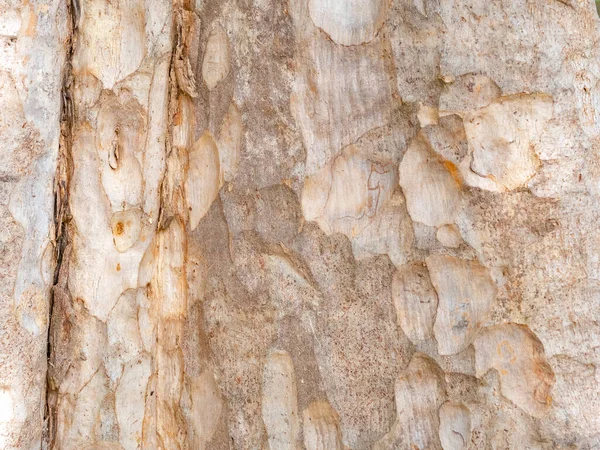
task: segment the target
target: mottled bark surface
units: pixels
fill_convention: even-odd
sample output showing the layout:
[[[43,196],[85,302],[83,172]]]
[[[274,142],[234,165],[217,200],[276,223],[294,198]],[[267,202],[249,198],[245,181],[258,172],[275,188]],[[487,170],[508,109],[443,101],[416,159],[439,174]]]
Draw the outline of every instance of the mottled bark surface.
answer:
[[[47,336],[50,300],[56,260],[56,231],[54,226],[55,178],[58,162],[61,113],[61,96],[68,36],[68,18],[66,6],[62,1],[22,1],[2,0],[0,4],[0,147],[1,151],[0,176],[0,449],[39,449],[41,445],[45,410],[47,354]]]
[[[0,448],[36,450],[235,449],[305,450],[600,449],[600,326],[597,319],[600,306],[600,22],[592,0],[196,0],[81,0],[70,1],[0,2],[0,138],[4,157],[0,167],[0,259]]]

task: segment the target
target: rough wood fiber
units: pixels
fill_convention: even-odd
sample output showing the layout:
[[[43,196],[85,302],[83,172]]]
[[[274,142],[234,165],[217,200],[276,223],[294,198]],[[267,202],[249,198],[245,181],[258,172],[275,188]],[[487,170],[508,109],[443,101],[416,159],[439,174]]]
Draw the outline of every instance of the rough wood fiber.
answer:
[[[0,132],[4,159],[0,165],[2,270],[0,278],[0,447],[10,449],[197,450],[600,449],[599,327],[596,314],[600,306],[600,161],[600,21],[590,0],[289,0],[101,0],[0,2]]]

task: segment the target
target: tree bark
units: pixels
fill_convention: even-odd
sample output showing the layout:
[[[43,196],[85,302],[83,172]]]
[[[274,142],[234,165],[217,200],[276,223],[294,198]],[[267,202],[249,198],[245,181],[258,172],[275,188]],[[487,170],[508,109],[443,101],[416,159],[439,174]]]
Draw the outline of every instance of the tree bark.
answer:
[[[592,0],[289,0],[113,0],[33,1],[23,2],[0,2],[0,133],[5,156],[0,166],[2,263],[0,317],[0,448],[69,450],[202,449],[340,450],[345,449],[600,449],[599,328],[595,315],[600,303],[599,203],[600,67],[598,15]]]
[[[0,1],[0,133],[2,160],[0,167],[1,272],[0,285],[0,449],[39,449],[42,443],[46,397],[47,340],[49,308],[57,256],[54,214],[55,195],[54,178],[58,164],[61,112],[61,95],[66,57],[66,43],[69,39],[66,5],[61,1],[33,1],[24,2]]]

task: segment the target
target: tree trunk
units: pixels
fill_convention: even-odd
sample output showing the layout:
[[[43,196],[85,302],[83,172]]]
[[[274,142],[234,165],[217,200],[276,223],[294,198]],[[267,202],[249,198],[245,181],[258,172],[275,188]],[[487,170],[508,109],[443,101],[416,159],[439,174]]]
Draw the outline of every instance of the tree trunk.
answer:
[[[0,0],[0,133],[5,157],[1,166],[2,264],[0,318],[0,449],[101,450],[166,450],[519,449],[600,448],[600,390],[598,386],[600,282],[600,156],[600,34],[598,17],[592,0],[289,0],[72,0],[30,0],[24,3]]]

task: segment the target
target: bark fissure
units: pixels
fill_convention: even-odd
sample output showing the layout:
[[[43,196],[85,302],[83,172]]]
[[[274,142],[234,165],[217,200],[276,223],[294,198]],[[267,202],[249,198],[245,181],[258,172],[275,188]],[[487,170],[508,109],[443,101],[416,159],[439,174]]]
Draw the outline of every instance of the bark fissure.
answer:
[[[68,19],[66,23],[68,27],[66,42],[66,56],[64,65],[61,69],[63,79],[60,99],[61,103],[60,135],[56,173],[54,177],[54,235],[53,239],[55,266],[52,289],[50,293],[47,338],[47,353],[48,367],[46,377],[44,425],[43,448],[53,449],[56,431],[56,406],[59,387],[56,381],[61,379],[60,373],[64,373],[65,368],[60,366],[66,361],[57,361],[55,345],[64,343],[64,336],[55,335],[68,324],[72,300],[68,290],[68,265],[70,238],[69,224],[71,220],[69,205],[69,192],[73,169],[72,153],[72,143],[75,114],[73,99],[73,82],[72,63],[74,43],[81,13],[79,0],[66,1]]]

